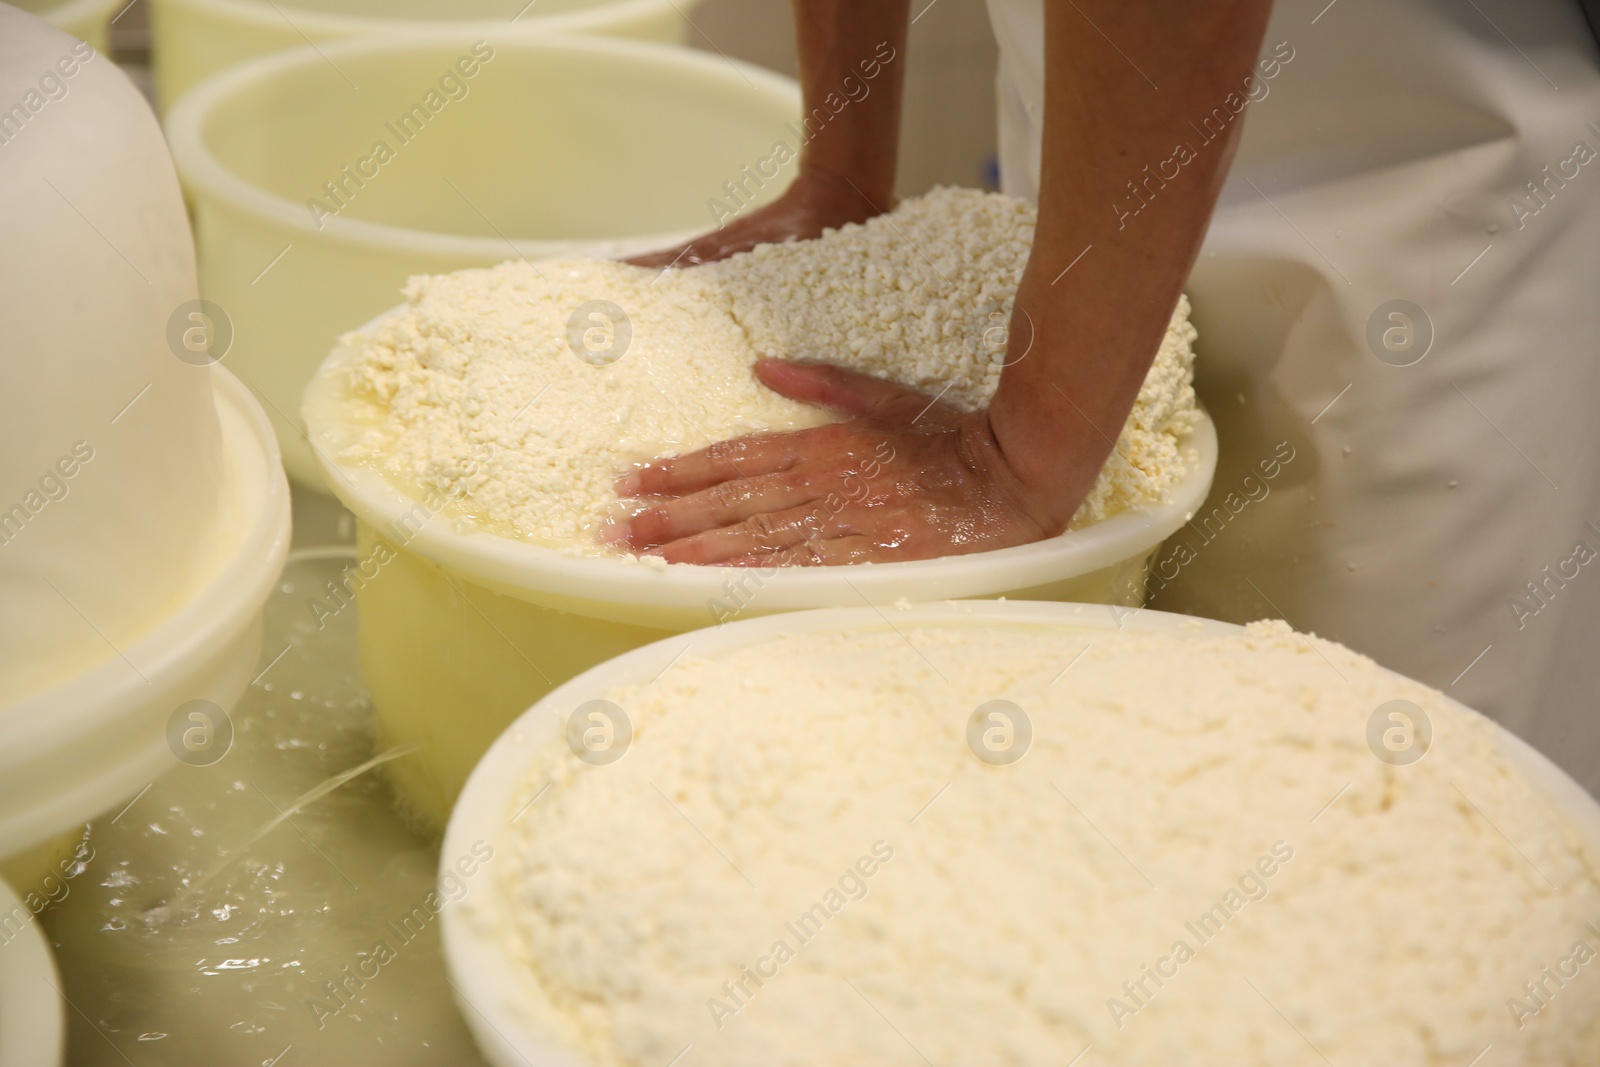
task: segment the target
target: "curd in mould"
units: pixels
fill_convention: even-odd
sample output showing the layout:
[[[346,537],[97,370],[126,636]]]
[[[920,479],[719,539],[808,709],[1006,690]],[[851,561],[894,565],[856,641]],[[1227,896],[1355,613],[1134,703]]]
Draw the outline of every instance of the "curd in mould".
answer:
[[[1013,298],[1031,247],[1034,213],[1025,201],[946,187],[904,203],[889,215],[827,232],[816,240],[766,245],[714,265],[662,272],[594,258],[518,263],[411,279],[404,304],[369,328],[346,335],[340,345],[359,354],[346,369],[347,423],[367,430],[337,458],[375,463],[408,492],[436,490],[494,532],[584,554],[602,554],[595,533],[616,508],[613,480],[631,462],[690,452],[735,436],[816,426],[839,416],[781,397],[756,380],[750,368],[763,355],[842,365],[920,390],[966,412],[982,407],[994,392],[1006,358]],[[1078,527],[1165,495],[1191,468],[1179,441],[1195,427],[1188,301],[1181,298],[1147,379],[1110,460],[1072,523]]]
[[[1504,1062],[1536,1067],[1600,1063],[1600,877],[1574,823],[1504,754],[1492,723],[1344,648],[1265,622],[1233,634],[914,623],[785,636],[704,660],[687,654],[652,681],[596,693],[625,711],[633,737],[622,759],[593,765],[558,741],[537,752],[509,803],[500,879],[507,951],[540,993],[526,1009],[550,1040],[603,1067],[667,1063],[688,1044],[698,1065],[904,1064],[915,1050],[931,1063],[1060,1064],[1092,1045],[1094,1062],[1121,1067],[1206,1063],[1280,1067],[1345,1064],[1467,1065],[1491,1043]],[[1432,726],[1424,758],[1404,765],[1379,757],[1367,738],[1375,709],[1408,700]],[[1012,762],[978,756],[994,728],[1025,751]],[[1021,710],[1006,723],[974,715],[994,700]]]

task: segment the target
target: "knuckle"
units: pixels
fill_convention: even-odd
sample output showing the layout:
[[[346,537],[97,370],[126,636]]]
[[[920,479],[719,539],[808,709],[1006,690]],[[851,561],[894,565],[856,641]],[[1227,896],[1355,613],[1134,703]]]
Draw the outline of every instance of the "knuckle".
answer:
[[[712,507],[720,511],[725,511],[735,507],[742,502],[745,497],[744,487],[737,481],[725,481],[712,486],[707,492],[707,499]]]
[[[775,515],[768,513],[759,513],[745,520],[744,525],[749,533],[764,547],[768,547],[780,530],[781,524]]]

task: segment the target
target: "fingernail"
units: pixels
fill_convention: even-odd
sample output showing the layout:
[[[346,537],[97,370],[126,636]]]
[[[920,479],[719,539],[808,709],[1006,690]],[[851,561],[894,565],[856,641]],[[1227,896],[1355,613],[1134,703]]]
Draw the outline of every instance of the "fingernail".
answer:
[[[616,490],[618,496],[623,498],[636,497],[640,495],[642,486],[640,476],[636,473],[628,473],[617,479]]]
[[[630,521],[626,518],[604,522],[599,528],[595,537],[601,544],[610,545],[626,545],[631,537]]]

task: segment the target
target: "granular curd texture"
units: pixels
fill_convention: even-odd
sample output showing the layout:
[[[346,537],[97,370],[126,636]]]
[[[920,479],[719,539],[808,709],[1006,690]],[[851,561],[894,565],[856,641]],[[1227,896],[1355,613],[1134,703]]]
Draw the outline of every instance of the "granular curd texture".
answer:
[[[833,421],[838,415],[784,399],[755,380],[751,366],[762,355],[839,364],[910,386],[968,412],[984,405],[999,382],[1014,294],[1030,249],[1035,212],[1023,200],[947,187],[905,203],[888,215],[827,232],[816,240],[764,246],[710,266],[663,272],[590,258],[518,263],[411,279],[402,306],[374,326],[342,337],[350,424],[365,429],[338,459],[375,462],[400,484],[439,490],[493,530],[573,552],[602,553],[594,535],[617,506],[613,480],[629,463],[696,450],[723,439],[755,432],[799,429]],[[1193,462],[1179,442],[1195,425],[1188,301],[1181,299],[1114,455],[1073,521],[1077,527],[1166,495]]]
[[[527,1011],[540,1029],[587,1064],[650,1067],[690,1051],[696,1065],[1064,1064],[1092,1046],[1082,1062],[1116,1067],[1224,1064],[1240,1067],[1325,1067],[1326,1063],[1464,1067],[1492,1044],[1496,1061],[1534,1067],[1600,1063],[1600,893],[1592,841],[1504,754],[1489,722],[1335,644],[1263,622],[1233,635],[909,623],[893,627],[790,636],[707,660],[688,654],[651,683],[602,692],[632,719],[633,745],[617,763],[590,766],[557,741],[526,769],[497,886],[512,920],[504,941],[528,980]],[[1374,709],[1397,698],[1421,707],[1433,730],[1424,758],[1406,766],[1380,760],[1366,738]],[[1001,720],[973,721],[975,708],[1010,700],[1032,725],[1024,756],[1006,766],[974,753],[1008,743]],[[1012,713],[1010,744],[1026,732]]]

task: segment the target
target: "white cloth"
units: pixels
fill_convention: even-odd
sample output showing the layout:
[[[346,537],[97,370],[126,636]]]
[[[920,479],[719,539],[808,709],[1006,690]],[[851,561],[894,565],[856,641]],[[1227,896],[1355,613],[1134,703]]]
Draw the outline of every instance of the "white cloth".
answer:
[[[1152,598],[1151,606],[1238,621],[1269,615],[1348,644],[1493,716],[1546,752],[1592,791],[1600,790],[1600,658],[1593,646],[1600,631],[1600,303],[1594,290],[1600,275],[1600,162],[1574,159],[1600,150],[1600,84],[1594,40],[1574,0],[1278,0],[1262,55],[1284,41],[1294,53],[1245,111],[1245,136],[1189,287],[1200,337],[1197,388],[1220,428],[1222,455],[1209,512],[1284,440],[1296,451],[1266,495],[1202,532],[1193,525],[1177,536],[1194,554]],[[1001,186],[1021,196],[1036,192],[1043,93],[1042,0],[988,0],[1000,45]],[[1414,301],[1432,322],[1432,348],[1413,366],[1380,360],[1368,341],[1368,319],[1389,300]],[[1179,101],[1174,125],[1197,121],[1210,105]],[[1382,319],[1378,334],[1403,344],[1405,320]],[[1116,42],[1137,62],[1138,42]]]

